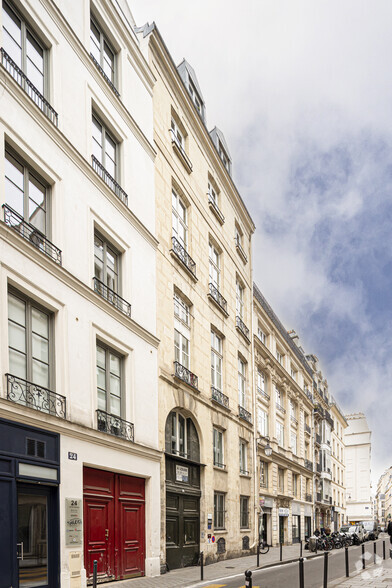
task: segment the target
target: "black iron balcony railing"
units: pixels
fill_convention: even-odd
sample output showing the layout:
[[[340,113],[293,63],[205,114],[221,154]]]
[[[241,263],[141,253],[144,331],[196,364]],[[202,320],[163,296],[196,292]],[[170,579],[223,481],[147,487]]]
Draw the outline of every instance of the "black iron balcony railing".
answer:
[[[173,146],[182,159],[183,162],[188,170],[188,172],[191,172],[193,167],[188,155],[187,155],[183,146],[176,135],[174,131],[170,127],[169,131],[171,135],[172,146]]]
[[[97,410],[97,430],[103,432],[134,442],[134,424],[127,421],[117,416],[113,415],[101,410]]]
[[[283,414],[287,413],[286,412],[286,411],[282,405],[280,405],[277,401],[276,403],[276,409],[279,411]]]
[[[224,407],[228,409],[229,407],[229,398],[219,390],[212,386],[211,387],[211,399],[218,403]]]
[[[324,410],[320,405],[316,405],[314,408],[314,412],[315,416],[321,416],[319,417],[324,418]]]
[[[240,468],[240,474],[245,476],[249,476],[249,471],[244,469]]]
[[[291,422],[295,425],[298,425],[298,422],[294,415],[290,415]]]
[[[172,251],[185,267],[192,275],[196,280],[196,264],[189,254],[177,239],[174,235],[172,238]]]
[[[317,502],[321,502],[321,493],[316,493],[316,500]]]
[[[126,315],[131,317],[131,305],[115,292],[109,288],[101,281],[95,277],[93,279],[94,291],[111,304]]]
[[[38,249],[53,260],[55,263],[62,264],[62,251],[54,245],[36,228],[31,224],[25,221],[21,215],[20,215],[10,207],[4,203],[3,207],[4,211],[4,222],[10,227],[17,231],[24,239],[28,241]]]
[[[312,394],[308,388],[307,388],[304,390],[305,394],[312,403],[314,403],[313,395]]]
[[[305,496],[305,500],[308,502],[312,502],[312,495],[310,494],[306,494]]]
[[[90,56],[93,62],[105,80],[117,97],[121,96],[120,95],[117,89],[113,83],[107,75],[104,70],[99,63],[95,58],[91,52]]]
[[[226,300],[219,291],[214,285],[213,283],[209,283],[209,295],[220,308],[224,313],[227,317],[228,316],[227,309],[227,302]]]
[[[127,207],[128,205],[128,196],[118,183],[109,173],[93,154],[92,157],[92,167],[97,174],[116,195]]]
[[[322,472],[322,468],[321,464],[317,463],[316,465],[316,469],[318,473],[321,473]]]
[[[243,248],[238,235],[236,235],[235,239],[235,243],[237,251],[245,263],[247,263],[247,256]]]
[[[310,434],[311,434],[311,427],[307,424],[305,422],[304,427],[304,429],[305,433]]]
[[[270,401],[270,396],[262,389],[258,387],[257,386],[257,391],[260,396],[266,400]]]
[[[325,411],[325,415],[324,415],[327,422],[328,422],[332,429],[334,428],[334,423],[332,418],[329,412],[327,411]]]
[[[305,466],[308,470],[313,471],[313,465],[312,461],[311,461],[307,459],[306,460],[305,458],[304,463]]]
[[[215,200],[209,192],[208,194],[208,202],[211,209],[214,213],[217,218],[218,218],[219,222],[223,225],[225,221],[225,217],[224,216],[220,210]]]
[[[26,93],[30,98],[49,120],[56,126],[58,126],[58,114],[44,97],[17,65],[3,48],[0,48],[1,64],[16,82]]]
[[[222,469],[226,469],[226,465],[217,461],[214,460],[213,464],[215,468],[216,467]]]
[[[315,436],[315,441],[319,446],[321,443],[321,437],[320,435],[316,433]]]
[[[65,419],[66,417],[66,398],[48,389],[18,377],[8,373],[6,374],[7,382],[7,399],[11,401],[36,410],[42,412]]]
[[[237,314],[236,319],[236,327],[249,344],[250,343],[249,334],[249,330],[247,326],[244,323],[241,318]]]
[[[194,374],[188,369],[180,364],[179,362],[175,361],[174,363],[175,371],[174,376],[197,390],[198,388],[198,377]]]
[[[238,405],[239,415],[239,417],[246,421],[250,423],[252,423],[252,417],[251,413],[246,410],[245,408],[240,405]]]

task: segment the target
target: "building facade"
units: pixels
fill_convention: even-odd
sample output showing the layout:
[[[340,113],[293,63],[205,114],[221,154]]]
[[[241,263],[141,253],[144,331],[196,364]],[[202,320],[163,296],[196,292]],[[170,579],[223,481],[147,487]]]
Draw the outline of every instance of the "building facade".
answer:
[[[346,513],[346,493],[345,470],[345,457],[344,432],[348,425],[345,417],[342,411],[332,395],[330,398],[330,410],[334,426],[333,425],[331,436],[331,453],[332,475],[331,485],[332,491],[332,509],[331,513],[332,521],[331,528],[336,531],[340,529],[341,526],[347,522]]]
[[[349,522],[357,522],[365,520],[373,520],[373,503],[371,495],[371,432],[368,426],[365,415],[361,413],[350,414],[345,417],[348,423],[348,427],[344,430],[344,438],[346,461],[346,515]]]
[[[161,501],[161,565],[170,569],[197,563],[199,552],[203,551],[206,562],[248,553],[255,548],[255,504],[253,478],[254,465],[251,330],[252,289],[251,274],[251,237],[254,230],[253,222],[232,180],[232,161],[224,136],[218,128],[207,129],[205,103],[195,72],[187,61],[175,65],[155,25],[138,28],[138,36],[156,81],[154,88],[154,139],[156,151],[156,224],[159,243],[157,262],[157,286],[159,354],[159,403],[160,407],[159,444],[164,454],[161,471],[162,496]]]
[[[0,436],[1,582],[3,586],[31,585],[74,587],[85,586],[96,558],[100,580],[158,574],[160,567],[160,445],[158,441],[157,337],[156,332],[156,259],[153,122],[153,75],[139,48],[131,13],[125,0],[105,0],[69,2],[3,0],[1,12],[0,117],[0,316]]]
[[[391,500],[392,496],[392,465],[380,476],[377,486],[377,490],[375,500],[376,506],[375,513],[375,517],[379,524],[384,530],[392,516]]]

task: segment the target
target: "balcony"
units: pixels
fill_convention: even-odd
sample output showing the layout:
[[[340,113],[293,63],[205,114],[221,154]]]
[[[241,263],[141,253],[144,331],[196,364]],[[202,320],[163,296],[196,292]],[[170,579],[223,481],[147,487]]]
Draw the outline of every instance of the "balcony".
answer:
[[[189,174],[192,172],[193,167],[191,162],[183,146],[176,135],[174,131],[170,128],[169,130],[171,137],[172,146],[175,151]]]
[[[261,397],[267,401],[271,400],[270,399],[270,396],[263,390],[261,388],[257,387],[257,392]]]
[[[99,63],[95,58],[92,53],[90,53],[90,57],[102,76],[118,98],[120,95],[117,89],[113,83],[107,75],[104,70]]]
[[[18,232],[20,236],[29,242],[43,253],[52,259],[57,265],[62,265],[62,251],[54,245],[36,228],[31,224],[25,221],[19,214],[6,204],[3,205],[4,213],[4,221],[6,225]]]
[[[312,461],[308,460],[309,459],[304,459],[304,464],[307,469],[311,471],[313,471],[313,465]]]
[[[240,405],[238,405],[239,415],[238,413],[239,418],[240,418],[246,421],[251,424],[252,422],[252,417],[251,413],[246,410],[245,408]]]
[[[250,343],[249,334],[249,330],[243,322],[241,318],[237,315],[236,318],[236,327],[237,329],[241,334],[247,342],[248,344]]]
[[[304,390],[305,394],[309,400],[313,403],[314,403],[313,395],[312,394],[309,390],[309,389],[305,388],[307,389]]]
[[[325,411],[325,415],[324,415],[326,420],[331,427],[332,431],[334,428],[334,423],[332,418],[329,412],[327,411]]]
[[[66,419],[66,398],[52,391],[11,374],[6,373],[7,385],[7,399],[13,402],[41,412],[61,418]]]
[[[312,502],[312,495],[310,494],[306,494],[305,497],[305,501],[310,502]]]
[[[324,418],[324,410],[320,405],[316,405],[314,408],[314,415],[320,417],[320,418]]]
[[[214,285],[213,283],[209,283],[209,293],[208,295],[211,300],[216,304],[226,317],[228,316],[227,309],[227,302],[226,300],[219,291]]]
[[[311,433],[311,427],[307,424],[305,422],[304,427],[304,432],[310,435]]]
[[[217,218],[220,224],[223,225],[225,221],[225,217],[224,216],[220,210],[215,200],[211,195],[212,194],[208,194],[208,203],[211,210]]]
[[[276,404],[276,409],[283,414],[287,413],[286,412],[286,411],[282,405],[280,405],[277,401]]]
[[[321,443],[321,437],[320,435],[316,433],[315,436],[315,440],[316,444],[320,445]]]
[[[172,247],[171,251],[175,256],[182,264],[189,273],[194,280],[197,280],[196,275],[196,264],[189,254],[177,239],[173,235],[172,240]]]
[[[219,390],[212,386],[211,387],[211,399],[227,409],[229,409],[229,398]]]
[[[316,502],[321,502],[321,493],[317,493],[316,496]]]
[[[248,260],[245,252],[240,241],[240,239],[238,235],[236,235],[235,239],[235,243],[237,251],[244,263],[247,263]]]
[[[127,421],[117,416],[108,413],[101,410],[97,410],[97,427],[98,431],[104,432],[120,438],[128,440],[134,442],[134,424]]]
[[[198,377],[194,374],[188,369],[180,364],[179,362],[175,361],[174,364],[175,370],[174,377],[184,382],[193,388],[198,390]]]
[[[108,302],[127,316],[131,317],[131,305],[110,288],[109,288],[101,281],[95,277],[93,279],[94,287],[94,291],[97,293]]]
[[[25,92],[34,103],[49,120],[57,127],[58,125],[58,114],[39,91],[16,64],[4,49],[0,47],[1,64],[16,82]]]
[[[97,174],[105,183],[115,194],[119,199],[122,202],[128,207],[128,196],[118,183],[109,173],[98,160],[93,154],[92,157],[92,168]]]

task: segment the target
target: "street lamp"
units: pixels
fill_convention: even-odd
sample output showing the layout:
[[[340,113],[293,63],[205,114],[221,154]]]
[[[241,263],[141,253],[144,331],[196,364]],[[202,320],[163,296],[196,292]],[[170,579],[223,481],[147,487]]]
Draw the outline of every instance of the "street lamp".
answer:
[[[270,445],[269,440],[269,436],[264,436],[266,437],[260,437],[257,439],[257,443],[258,442],[264,439],[267,441],[267,442],[264,448],[265,455],[269,458],[272,454],[272,448]]]

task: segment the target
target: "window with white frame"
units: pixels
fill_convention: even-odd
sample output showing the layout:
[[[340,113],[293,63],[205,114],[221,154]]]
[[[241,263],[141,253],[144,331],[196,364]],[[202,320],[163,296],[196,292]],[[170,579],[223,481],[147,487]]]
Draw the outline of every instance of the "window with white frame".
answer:
[[[260,487],[267,488],[268,488],[268,463],[261,460],[260,463]]]
[[[293,473],[292,476],[292,487],[293,495],[294,497],[298,497],[299,483],[299,475]]]
[[[216,247],[210,241],[209,246],[209,280],[219,292],[220,286],[220,254]]]
[[[179,294],[175,293],[174,296],[174,337],[175,359],[179,364],[188,369],[190,368],[190,310],[188,304],[183,300]]]
[[[219,155],[225,167],[229,172],[230,170],[230,164],[228,156],[220,141],[219,141],[218,145],[218,149]]]
[[[218,199],[218,193],[217,191],[211,182],[209,180],[208,185],[208,190],[209,200],[218,207],[219,206]]]
[[[285,482],[284,477],[285,479],[285,474],[284,469],[280,468],[278,468],[278,488],[281,493],[284,493],[285,487]]]
[[[213,462],[214,466],[218,467],[223,468],[225,467],[224,462],[224,458],[223,435],[223,431],[217,428],[213,428]]]
[[[96,366],[97,372],[97,381],[98,409],[115,416],[121,416],[122,410],[122,379],[121,375],[122,359],[117,353],[105,345],[97,342],[96,349],[97,362]]]
[[[275,396],[276,404],[278,408],[283,408],[283,395],[281,389],[276,386],[275,387]]]
[[[92,17],[90,23],[90,53],[102,69],[105,74],[114,85],[115,83],[115,52],[113,48],[102,31],[100,27]]]
[[[188,233],[187,208],[185,203],[174,188],[172,190],[172,227],[173,235],[182,246],[187,251]]]
[[[266,345],[267,336],[263,329],[262,329],[260,325],[258,325],[258,337],[263,344]]]
[[[189,85],[188,87],[191,98],[198,112],[201,114],[202,106],[202,102],[192,82],[189,79]]]
[[[216,530],[225,528],[225,494],[221,492],[214,492],[214,529]]]
[[[239,455],[240,473],[246,475],[249,473],[247,469],[247,445],[248,445],[245,441],[240,439],[239,444]]]
[[[217,335],[215,331],[211,330],[211,386],[217,390],[222,391],[222,364],[223,360],[222,353],[222,341],[221,337]]]
[[[179,412],[173,411],[170,416],[171,418],[171,454],[178,455],[183,457],[187,457],[187,435],[186,418],[181,414]]]
[[[244,288],[241,283],[237,280],[236,283],[236,315],[241,319],[243,319],[244,315]]]
[[[294,365],[291,362],[290,374],[291,372],[291,376],[296,382],[297,378],[297,370],[296,370]]]
[[[278,443],[281,447],[284,447],[284,425],[278,421],[276,421],[276,436]]]
[[[263,395],[265,392],[265,377],[263,372],[259,370],[257,372],[257,390],[259,394]]]
[[[266,437],[269,435],[268,418],[268,413],[265,411],[260,407],[258,407],[257,410],[257,425],[258,431],[261,436]]]
[[[276,349],[276,358],[281,365],[283,365],[283,355],[280,350]]]
[[[119,254],[111,244],[99,234],[95,231],[94,238],[94,274],[96,278],[111,290],[119,294]]]
[[[178,125],[174,118],[172,116],[171,123],[172,137],[173,137],[175,141],[182,151],[185,151],[185,138],[183,132],[180,130]]]
[[[238,360],[238,386],[239,400],[239,404],[242,408],[246,408],[246,366],[244,361],[239,357]]]
[[[292,419],[296,420],[297,415],[297,411],[295,402],[291,399],[290,400],[290,415]]]
[[[292,451],[296,456],[297,454],[297,436],[296,432],[292,431],[291,430],[290,437],[290,446]]]
[[[110,175],[114,179],[118,181],[118,144],[111,133],[97,116],[93,113],[92,120],[92,136],[93,156],[103,167]]]

